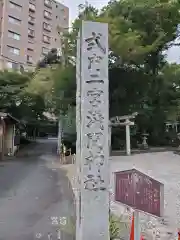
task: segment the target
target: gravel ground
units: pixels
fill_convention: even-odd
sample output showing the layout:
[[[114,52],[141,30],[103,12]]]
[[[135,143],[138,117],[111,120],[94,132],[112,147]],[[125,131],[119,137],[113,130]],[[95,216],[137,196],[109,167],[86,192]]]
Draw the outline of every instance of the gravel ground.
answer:
[[[162,223],[162,219],[153,216],[149,214],[141,213],[141,220],[142,230],[146,232],[147,238],[149,240],[159,239],[164,240],[177,240],[177,230],[180,226],[180,156],[171,152],[154,152],[152,153],[137,154],[130,156],[114,156],[110,158],[110,176],[111,208],[112,212],[119,216],[123,217],[126,227],[126,239],[128,239],[127,234],[129,230],[130,217],[132,212],[126,212],[127,208],[123,205],[119,203],[114,202],[114,172],[124,170],[135,168],[140,171],[159,181],[164,184],[164,217],[166,225]],[[76,196],[76,186],[75,181],[76,177],[75,166],[73,165],[67,165],[63,167],[68,172],[67,176],[71,182],[74,193]],[[155,234],[156,232],[156,238],[153,238]]]
[[[176,239],[177,230],[180,226],[180,156],[175,154],[172,152],[160,152],[158,153],[151,153],[139,154],[131,156],[115,156],[111,157],[110,165],[111,171],[111,190],[113,196],[114,182],[114,172],[124,170],[135,168],[140,171],[148,175],[164,184],[164,216],[165,220],[168,225],[164,226],[161,222],[159,218],[155,218],[150,215],[145,215],[144,218],[145,221],[150,221],[155,224],[155,228],[160,234],[159,239],[163,240],[172,239]],[[112,206],[120,215],[124,210],[123,205],[112,202]],[[170,234],[170,233],[174,233],[175,237]],[[143,220],[143,213],[142,218]]]

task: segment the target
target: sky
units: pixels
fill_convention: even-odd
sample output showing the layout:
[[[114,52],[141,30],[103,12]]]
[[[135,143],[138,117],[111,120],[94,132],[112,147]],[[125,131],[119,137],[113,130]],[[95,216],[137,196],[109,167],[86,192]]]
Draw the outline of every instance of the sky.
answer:
[[[63,4],[69,7],[70,13],[70,22],[76,18],[78,13],[78,5],[80,4],[84,4],[85,2],[85,0],[56,0]],[[88,0],[88,3],[94,6],[94,7],[101,8],[109,2],[109,0]]]
[[[56,0],[63,4],[69,7],[70,15],[70,23],[77,17],[78,11],[78,5],[81,4],[85,3],[85,0]],[[175,62],[180,64],[180,51],[179,47],[172,47],[172,48],[168,50],[167,57],[168,61],[171,62]],[[88,0],[88,3],[92,5],[97,8],[101,8],[109,2],[109,0]]]

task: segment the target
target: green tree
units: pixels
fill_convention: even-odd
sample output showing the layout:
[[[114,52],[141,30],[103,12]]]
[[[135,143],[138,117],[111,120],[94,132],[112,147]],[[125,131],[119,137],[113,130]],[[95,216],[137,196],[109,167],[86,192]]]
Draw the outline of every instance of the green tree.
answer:
[[[0,102],[1,102],[0,106],[1,110],[9,111],[7,110],[11,109],[9,108],[16,107],[17,103],[21,100],[20,97],[22,91],[27,84],[29,80],[30,79],[26,76],[15,72],[1,71],[0,76]]]
[[[179,81],[177,75],[179,72],[179,66],[173,66],[167,64],[164,52],[176,42],[174,41],[178,36],[177,27],[180,21],[179,2],[175,1],[161,0],[149,0],[145,2],[141,0],[134,1],[131,0],[124,1],[110,1],[106,7],[99,11],[91,6],[82,6],[82,10],[73,25],[71,31],[60,36],[63,43],[63,58],[55,66],[53,61],[48,61],[48,68],[45,70],[40,70],[39,74],[44,74],[43,79],[37,74],[32,85],[36,86],[37,94],[48,96],[48,100],[51,104],[53,111],[58,115],[61,110],[64,113],[68,112],[69,106],[75,106],[75,100],[76,82],[74,62],[76,61],[76,42],[77,36],[82,19],[105,22],[109,23],[109,72],[110,94],[110,116],[121,115],[134,112],[135,111],[139,112],[139,116],[137,120],[138,125],[143,129],[149,129],[150,132],[154,128],[158,131],[160,125],[168,118],[177,115],[176,112],[179,111]]]
[[[43,112],[45,108],[44,103],[43,105],[43,100],[40,95],[38,96],[33,94],[33,92],[29,93],[26,92],[26,89],[30,81],[32,74],[28,73],[21,74],[17,72],[3,71],[1,71],[0,76],[0,103],[1,101],[0,107],[1,111],[7,112],[11,114],[17,118],[21,120],[28,120],[32,119],[37,120],[38,118],[42,118]]]

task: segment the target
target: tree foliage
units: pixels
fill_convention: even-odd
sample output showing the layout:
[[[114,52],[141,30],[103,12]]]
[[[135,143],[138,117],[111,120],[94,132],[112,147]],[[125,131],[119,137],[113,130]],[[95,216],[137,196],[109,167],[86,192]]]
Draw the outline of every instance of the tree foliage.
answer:
[[[180,21],[180,14],[179,9],[180,5],[179,1],[159,0],[138,1],[128,0],[123,1],[117,0],[109,2],[104,8],[99,11],[90,5],[81,6],[81,10],[78,17],[73,24],[70,32],[66,32],[61,36],[63,57],[54,66],[54,60],[48,60],[48,68],[45,70],[41,69],[34,79],[32,83],[35,87],[37,93],[49,97],[53,111],[57,114],[67,112],[70,106],[75,106],[76,79],[74,62],[76,61],[76,42],[79,29],[82,19],[95,21],[106,22],[109,24],[109,58],[110,116],[122,115],[134,112],[138,112],[137,125],[140,126],[141,131],[146,130],[152,132],[152,128],[159,132],[160,126],[168,119],[177,119],[179,116],[179,101],[180,97],[179,84],[179,76],[180,66],[168,64],[166,58],[166,50],[172,45],[177,44],[177,40],[179,36],[178,25]]]
[[[0,74],[0,110],[4,112],[7,112],[11,114],[15,117],[21,120],[24,120],[28,121],[32,119],[37,120],[43,116],[43,112],[45,108],[43,98],[39,95],[35,95],[33,91],[28,93],[27,94],[26,89],[30,82],[32,75],[31,73],[27,73],[21,74],[17,72],[7,71],[1,71]]]

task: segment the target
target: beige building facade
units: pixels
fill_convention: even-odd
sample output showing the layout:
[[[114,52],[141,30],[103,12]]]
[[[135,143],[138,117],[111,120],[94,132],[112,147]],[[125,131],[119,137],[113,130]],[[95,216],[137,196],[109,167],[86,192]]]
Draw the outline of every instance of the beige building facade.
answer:
[[[69,9],[62,4],[53,0],[0,0],[0,30],[1,34],[0,43],[0,69],[12,68],[13,69],[19,69],[22,67],[25,69],[29,69],[33,68],[42,57],[46,54],[53,48],[59,48],[61,44],[60,41],[60,34],[58,31],[59,27],[62,29],[67,29],[69,26]]]

